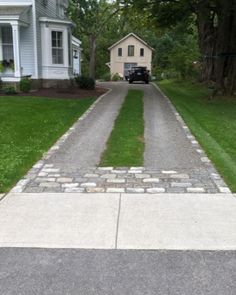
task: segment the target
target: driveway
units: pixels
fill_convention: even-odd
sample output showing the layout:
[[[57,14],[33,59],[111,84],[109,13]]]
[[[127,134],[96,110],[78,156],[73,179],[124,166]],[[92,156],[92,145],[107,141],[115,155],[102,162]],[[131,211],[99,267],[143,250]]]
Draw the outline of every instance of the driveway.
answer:
[[[13,191],[18,192],[38,193],[45,192],[76,192],[99,193],[107,192],[128,193],[187,193],[191,192],[210,193],[229,192],[227,186],[216,171],[203,151],[167,98],[153,85],[137,84],[130,85],[123,82],[115,83],[101,83],[103,87],[111,88],[110,92],[98,100],[94,106],[71,128],[60,143],[55,145],[44,160],[35,165],[29,173]],[[129,89],[139,89],[144,91],[145,146],[144,161],[143,167],[99,167],[100,158],[113,127],[116,118],[126,95]]]
[[[29,172],[0,203],[0,294],[7,295],[74,295],[127,295],[200,295],[234,295],[236,288],[236,200],[227,187],[181,118],[166,97],[152,85],[117,83],[104,83],[111,91],[99,99],[96,103],[51,149]],[[127,92],[131,88],[143,89],[144,93],[145,143],[144,167],[98,167],[99,160]]]

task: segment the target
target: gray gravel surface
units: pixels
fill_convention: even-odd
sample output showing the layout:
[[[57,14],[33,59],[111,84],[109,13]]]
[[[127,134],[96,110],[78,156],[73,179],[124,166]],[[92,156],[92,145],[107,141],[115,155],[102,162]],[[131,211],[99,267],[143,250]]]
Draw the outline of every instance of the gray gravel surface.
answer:
[[[96,107],[89,115],[86,119],[82,121],[79,127],[74,131],[73,136],[70,136],[63,146],[51,157],[50,161],[57,167],[61,169],[65,172],[70,172],[79,170],[82,171],[89,167],[94,167],[99,164],[101,154],[105,148],[105,145],[108,138],[113,127],[114,122],[119,112],[120,108],[128,90],[128,86],[126,83],[118,84],[113,83],[112,86],[113,91],[105,96],[96,106]],[[108,88],[111,86],[108,82],[103,85]]]
[[[148,167],[158,169],[188,169],[201,167],[202,165],[199,154],[194,150],[186,136],[182,127],[176,118],[167,101],[159,91],[152,86],[148,86],[144,88],[145,92],[144,104],[145,114],[145,153],[144,157],[145,161],[145,167]]]
[[[7,295],[81,295],[160,295],[234,295],[236,288],[236,252],[192,251],[152,251],[88,250],[62,250],[1,248],[0,253],[0,295]]]

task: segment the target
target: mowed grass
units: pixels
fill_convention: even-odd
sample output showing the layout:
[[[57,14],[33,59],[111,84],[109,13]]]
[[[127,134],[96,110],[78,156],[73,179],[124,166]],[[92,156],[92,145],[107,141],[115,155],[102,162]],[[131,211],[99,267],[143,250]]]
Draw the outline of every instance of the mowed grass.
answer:
[[[32,166],[38,160],[42,157],[43,153],[47,151],[56,141],[87,109],[95,100],[94,98],[83,99],[81,100],[54,99],[27,97],[0,97],[0,193],[8,191]]]
[[[219,97],[212,100],[208,100],[209,94],[209,90],[201,85],[193,84],[187,82],[165,81],[161,81],[159,84],[160,87],[171,100],[190,128],[192,132],[196,137],[203,148],[233,192],[236,192],[236,97]]]
[[[136,166],[143,166],[144,139],[144,129],[143,106],[143,91],[137,90],[129,90],[116,121],[112,132],[109,138],[107,143],[107,147],[102,157],[100,165],[103,166],[125,167]]]

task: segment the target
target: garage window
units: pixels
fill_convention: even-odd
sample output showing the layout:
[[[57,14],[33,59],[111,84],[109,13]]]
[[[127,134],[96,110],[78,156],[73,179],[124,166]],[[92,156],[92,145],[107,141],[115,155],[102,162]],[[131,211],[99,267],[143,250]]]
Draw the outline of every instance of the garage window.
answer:
[[[140,51],[140,56],[143,57],[144,57],[144,48],[141,48]]]
[[[128,48],[128,56],[134,56],[134,45],[129,45]]]
[[[121,57],[122,55],[122,48],[118,48],[118,56]]]

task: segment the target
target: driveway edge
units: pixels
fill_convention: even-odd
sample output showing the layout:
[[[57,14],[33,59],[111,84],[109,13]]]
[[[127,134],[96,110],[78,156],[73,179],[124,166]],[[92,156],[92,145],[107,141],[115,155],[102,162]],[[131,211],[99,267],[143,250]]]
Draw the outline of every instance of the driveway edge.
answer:
[[[168,96],[165,95],[165,94],[155,82],[150,83],[160,92],[167,101],[178,122],[179,122],[187,138],[195,151],[200,155],[202,163],[206,166],[211,176],[211,178],[219,190],[220,193],[232,193],[231,191],[217,170],[212,162],[208,157],[196,138],[192,133],[182,117],[175,107],[171,101]]]
[[[17,182],[15,186],[11,189],[9,193],[21,193],[29,182],[36,177],[41,168],[45,165],[45,161],[49,159],[72,134],[78,124],[82,121],[93,111],[96,106],[103,98],[104,97],[109,94],[112,90],[111,88],[106,88],[108,91],[97,98],[94,103],[90,106],[84,114],[80,117],[78,119],[56,142],[47,152],[43,154],[42,158],[32,166],[32,167],[22,179]],[[48,167],[49,169],[53,167]]]

